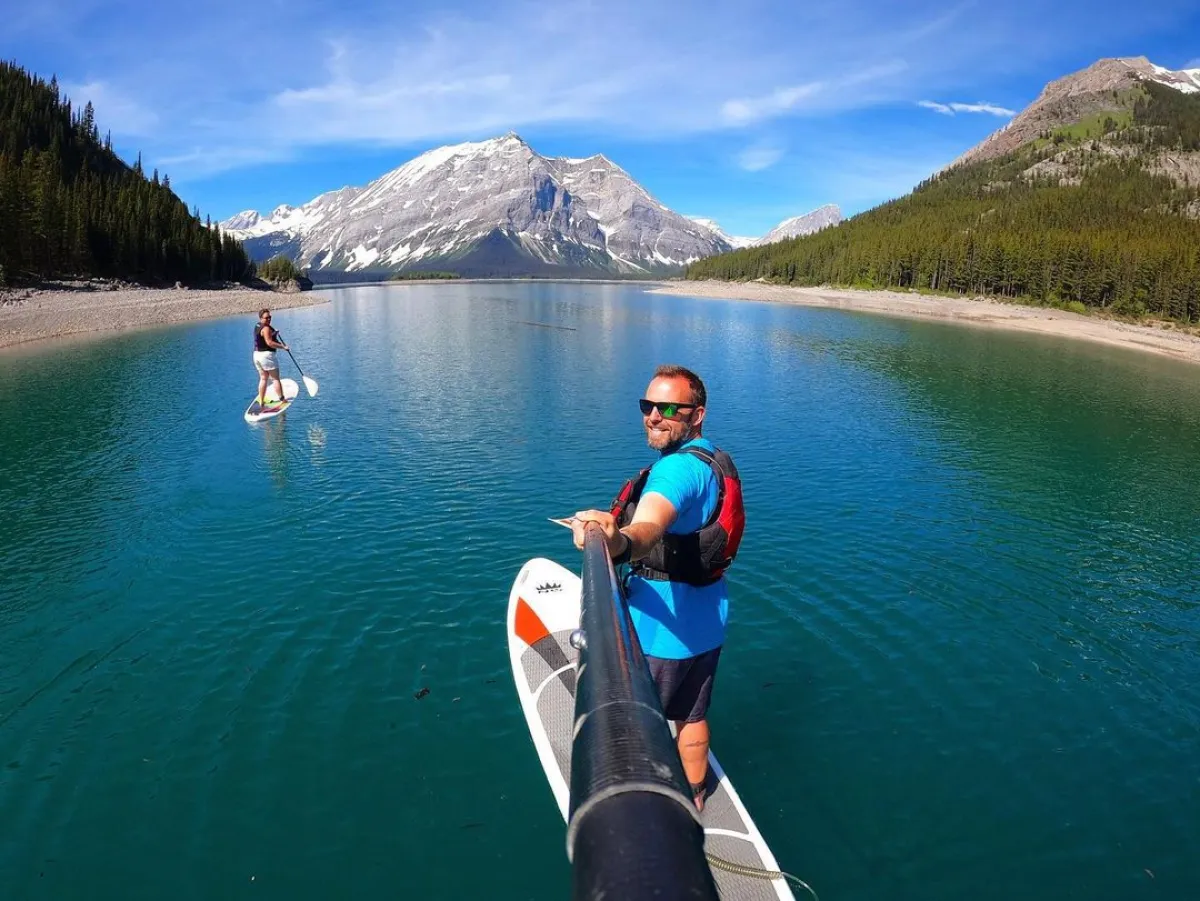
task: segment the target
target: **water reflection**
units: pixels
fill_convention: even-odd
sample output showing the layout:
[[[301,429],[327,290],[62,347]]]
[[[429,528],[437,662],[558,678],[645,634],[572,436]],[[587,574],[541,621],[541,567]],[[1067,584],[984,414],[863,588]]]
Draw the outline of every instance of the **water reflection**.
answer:
[[[287,412],[257,425],[262,434],[264,460],[274,482],[280,488],[286,487],[288,482],[289,468],[287,432]]]
[[[310,457],[313,464],[319,466],[326,462],[325,449],[327,440],[327,436],[324,428],[316,423],[309,423],[307,427],[307,436],[311,451]]]

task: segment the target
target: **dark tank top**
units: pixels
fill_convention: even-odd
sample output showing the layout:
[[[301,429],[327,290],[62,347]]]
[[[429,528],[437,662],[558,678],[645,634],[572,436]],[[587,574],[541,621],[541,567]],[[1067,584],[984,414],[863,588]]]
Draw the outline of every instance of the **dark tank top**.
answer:
[[[264,326],[260,323],[255,325],[254,336],[254,348],[256,352],[263,351],[271,351],[275,349],[267,344],[263,338],[261,333]],[[278,341],[277,332],[271,327],[270,333],[273,340]]]

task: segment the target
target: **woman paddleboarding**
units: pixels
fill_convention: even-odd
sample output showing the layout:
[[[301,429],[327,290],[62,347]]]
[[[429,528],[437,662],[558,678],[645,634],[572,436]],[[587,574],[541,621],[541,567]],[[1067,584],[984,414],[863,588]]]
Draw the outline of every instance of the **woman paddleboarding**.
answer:
[[[257,400],[260,407],[266,406],[265,399],[269,381],[273,380],[278,388],[278,397],[281,402],[285,397],[280,375],[276,349],[289,350],[289,346],[281,341],[278,333],[271,325],[272,316],[269,309],[260,309],[258,322],[255,327],[253,362],[259,374]]]

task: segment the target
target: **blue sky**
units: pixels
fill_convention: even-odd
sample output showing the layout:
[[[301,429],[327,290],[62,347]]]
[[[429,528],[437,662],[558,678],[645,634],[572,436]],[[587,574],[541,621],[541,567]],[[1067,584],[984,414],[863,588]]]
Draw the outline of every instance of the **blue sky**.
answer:
[[[247,208],[266,212],[281,203],[299,205],[328,190],[365,183],[434,146],[516,132],[543,155],[585,156],[602,152],[678,213],[715,218],[730,234],[761,235],[782,219],[833,202],[849,215],[904,193],[1030,104],[1046,82],[1108,56],[1143,56],[1169,68],[1200,67],[1200,2],[1161,0],[1134,8],[1114,0],[1026,0],[949,3],[866,0],[740,0],[733,2],[636,0],[440,0],[434,3],[333,0],[200,0],[186,5],[144,0],[9,0],[0,35],[0,55],[45,78],[56,75],[73,102],[93,101],[101,131],[111,130],[117,152],[170,175],[176,194],[217,220]]]

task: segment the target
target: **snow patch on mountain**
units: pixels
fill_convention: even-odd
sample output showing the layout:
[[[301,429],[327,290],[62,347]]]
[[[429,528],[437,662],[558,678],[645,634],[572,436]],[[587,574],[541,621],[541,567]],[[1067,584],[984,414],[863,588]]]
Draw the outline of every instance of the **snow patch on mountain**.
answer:
[[[1185,93],[1200,93],[1200,69],[1172,70],[1150,63],[1151,68],[1155,74],[1152,79]]]
[[[709,230],[729,243],[734,249],[738,249],[752,245],[757,239],[753,237],[737,236],[731,235],[724,231],[716,221],[710,218],[698,217],[689,217],[694,222]]]

